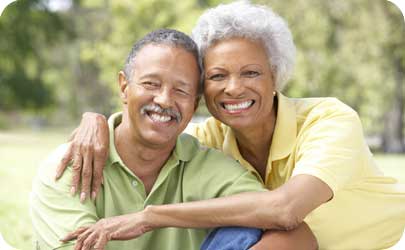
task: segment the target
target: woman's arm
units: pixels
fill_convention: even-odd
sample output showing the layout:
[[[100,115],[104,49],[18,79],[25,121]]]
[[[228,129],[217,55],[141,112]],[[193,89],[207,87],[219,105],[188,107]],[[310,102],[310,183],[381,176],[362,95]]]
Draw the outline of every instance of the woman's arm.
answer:
[[[73,196],[79,189],[79,185],[81,182],[81,188],[80,199],[82,203],[87,198],[95,198],[101,185],[103,169],[108,155],[109,141],[109,131],[106,118],[100,114],[87,112],[83,114],[79,127],[74,130],[69,141],[71,141],[70,145],[57,168],[55,178],[56,180],[60,178],[68,165],[73,161],[72,166],[72,171],[73,169],[71,192]]]
[[[81,244],[88,246],[95,246],[103,248],[109,240],[116,240],[133,239],[149,231],[160,228],[169,227],[192,228],[210,228],[226,226],[242,226],[269,229],[292,230],[301,224],[306,215],[325,202],[332,198],[332,191],[325,183],[315,177],[307,175],[298,175],[279,188],[273,191],[243,193],[231,196],[201,201],[173,204],[148,206],[145,210],[136,213],[103,219],[90,227],[79,229],[67,236],[64,241],[78,238],[77,249],[81,249]],[[259,244],[255,249],[261,249]]]
[[[152,206],[148,206],[144,211],[148,226],[153,229],[165,227],[179,227],[208,228],[224,226],[244,226],[261,228],[266,229],[278,229],[287,230],[295,228],[302,222],[306,215],[325,202],[331,199],[333,195],[332,191],[327,184],[315,177],[308,175],[299,175],[294,177],[285,184],[273,191],[264,192],[244,193],[236,195],[208,200],[177,204],[172,204]]]

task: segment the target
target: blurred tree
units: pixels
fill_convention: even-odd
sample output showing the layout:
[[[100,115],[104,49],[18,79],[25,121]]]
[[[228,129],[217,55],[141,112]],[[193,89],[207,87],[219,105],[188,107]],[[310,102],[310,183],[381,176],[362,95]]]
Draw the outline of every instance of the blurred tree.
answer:
[[[403,122],[404,108],[403,87],[404,81],[403,77],[405,70],[403,66],[405,38],[403,18],[399,10],[388,1],[369,1],[365,0],[349,1],[335,1],[313,0],[309,1],[297,0],[293,5],[284,1],[259,1],[271,6],[282,16],[286,18],[292,31],[297,48],[297,62],[295,74],[285,91],[288,95],[296,97],[325,96],[335,96],[347,103],[360,113],[367,135],[378,135],[383,143],[383,152],[404,152],[402,144],[403,138],[402,134],[404,127]]]
[[[398,8],[390,2],[383,10],[383,15],[388,25],[387,29],[385,30],[387,38],[383,46],[384,53],[391,56],[385,57],[384,56],[382,61],[384,71],[390,75],[391,75],[390,80],[393,81],[392,95],[389,99],[389,108],[384,117],[384,128],[382,134],[382,140],[384,152],[393,153],[398,153],[405,152],[404,137],[403,138],[405,102],[404,94],[405,74],[405,25],[397,25],[403,22],[403,18]]]
[[[38,0],[19,0],[8,7],[0,18],[0,110],[7,111],[5,110],[26,109],[37,110],[51,104],[54,100],[52,87],[44,81],[43,76],[48,63],[47,59],[44,52],[48,46],[52,45],[59,41],[62,37],[66,37],[72,34],[66,24],[66,20],[47,9],[43,2]]]
[[[121,68],[133,43],[147,32],[162,27],[175,28],[189,33],[204,9],[229,1],[213,0],[139,0],[135,1],[89,0],[57,0],[71,2],[71,8],[64,11],[49,11],[49,5],[53,0],[20,0],[6,10],[0,20],[0,109],[37,109],[48,106],[53,101],[57,116],[65,122],[78,117],[85,111],[96,111],[108,115],[120,107],[116,87],[117,73]],[[404,24],[400,11],[387,1],[351,0],[340,1],[324,0],[296,0],[293,4],[289,1],[257,0],[256,2],[268,5],[288,21],[298,50],[295,74],[285,91],[291,97],[336,96],[359,112],[367,135],[378,135],[383,143],[383,149],[388,152],[403,152],[404,108],[404,77],[405,45]],[[200,113],[207,114],[207,109],[199,109]]]

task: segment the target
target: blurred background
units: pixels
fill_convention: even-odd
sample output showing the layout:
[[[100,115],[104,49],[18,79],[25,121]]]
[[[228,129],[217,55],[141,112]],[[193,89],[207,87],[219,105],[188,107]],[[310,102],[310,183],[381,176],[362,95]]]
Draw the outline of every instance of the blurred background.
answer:
[[[116,80],[120,70],[133,43],[152,29],[164,27],[176,28],[189,34],[199,15],[206,9],[227,1],[205,0],[114,0],[19,0],[7,7],[0,18],[0,232],[7,241],[19,249],[32,249],[32,233],[28,210],[28,198],[32,179],[39,163],[55,146],[66,141],[70,132],[78,123],[84,111],[100,112],[107,116],[120,109]],[[359,114],[363,123],[366,138],[380,166],[386,174],[396,176],[401,182],[405,182],[405,146],[404,142],[405,86],[405,28],[404,19],[399,9],[386,0],[305,0],[285,1],[254,1],[270,6],[288,21],[298,50],[295,74],[283,92],[290,97],[307,97],[334,96],[353,107]],[[209,115],[202,101],[196,119]]]

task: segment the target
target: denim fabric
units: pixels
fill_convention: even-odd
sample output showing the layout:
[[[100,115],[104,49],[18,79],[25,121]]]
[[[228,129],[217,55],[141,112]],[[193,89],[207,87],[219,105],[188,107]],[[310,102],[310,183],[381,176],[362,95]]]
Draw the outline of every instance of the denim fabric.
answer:
[[[262,230],[254,228],[240,227],[224,227],[222,228],[218,228],[212,231],[206,238],[201,246],[200,250],[247,250],[257,242],[260,240],[262,234]]]

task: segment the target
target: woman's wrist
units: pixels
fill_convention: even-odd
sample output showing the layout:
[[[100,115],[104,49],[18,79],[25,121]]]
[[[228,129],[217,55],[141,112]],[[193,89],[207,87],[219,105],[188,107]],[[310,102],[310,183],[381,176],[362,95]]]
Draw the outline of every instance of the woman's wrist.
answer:
[[[142,214],[142,225],[149,231],[160,228],[164,227],[163,221],[162,218],[159,218],[158,210],[158,206],[153,205],[149,205],[145,207],[145,209],[141,212]]]

